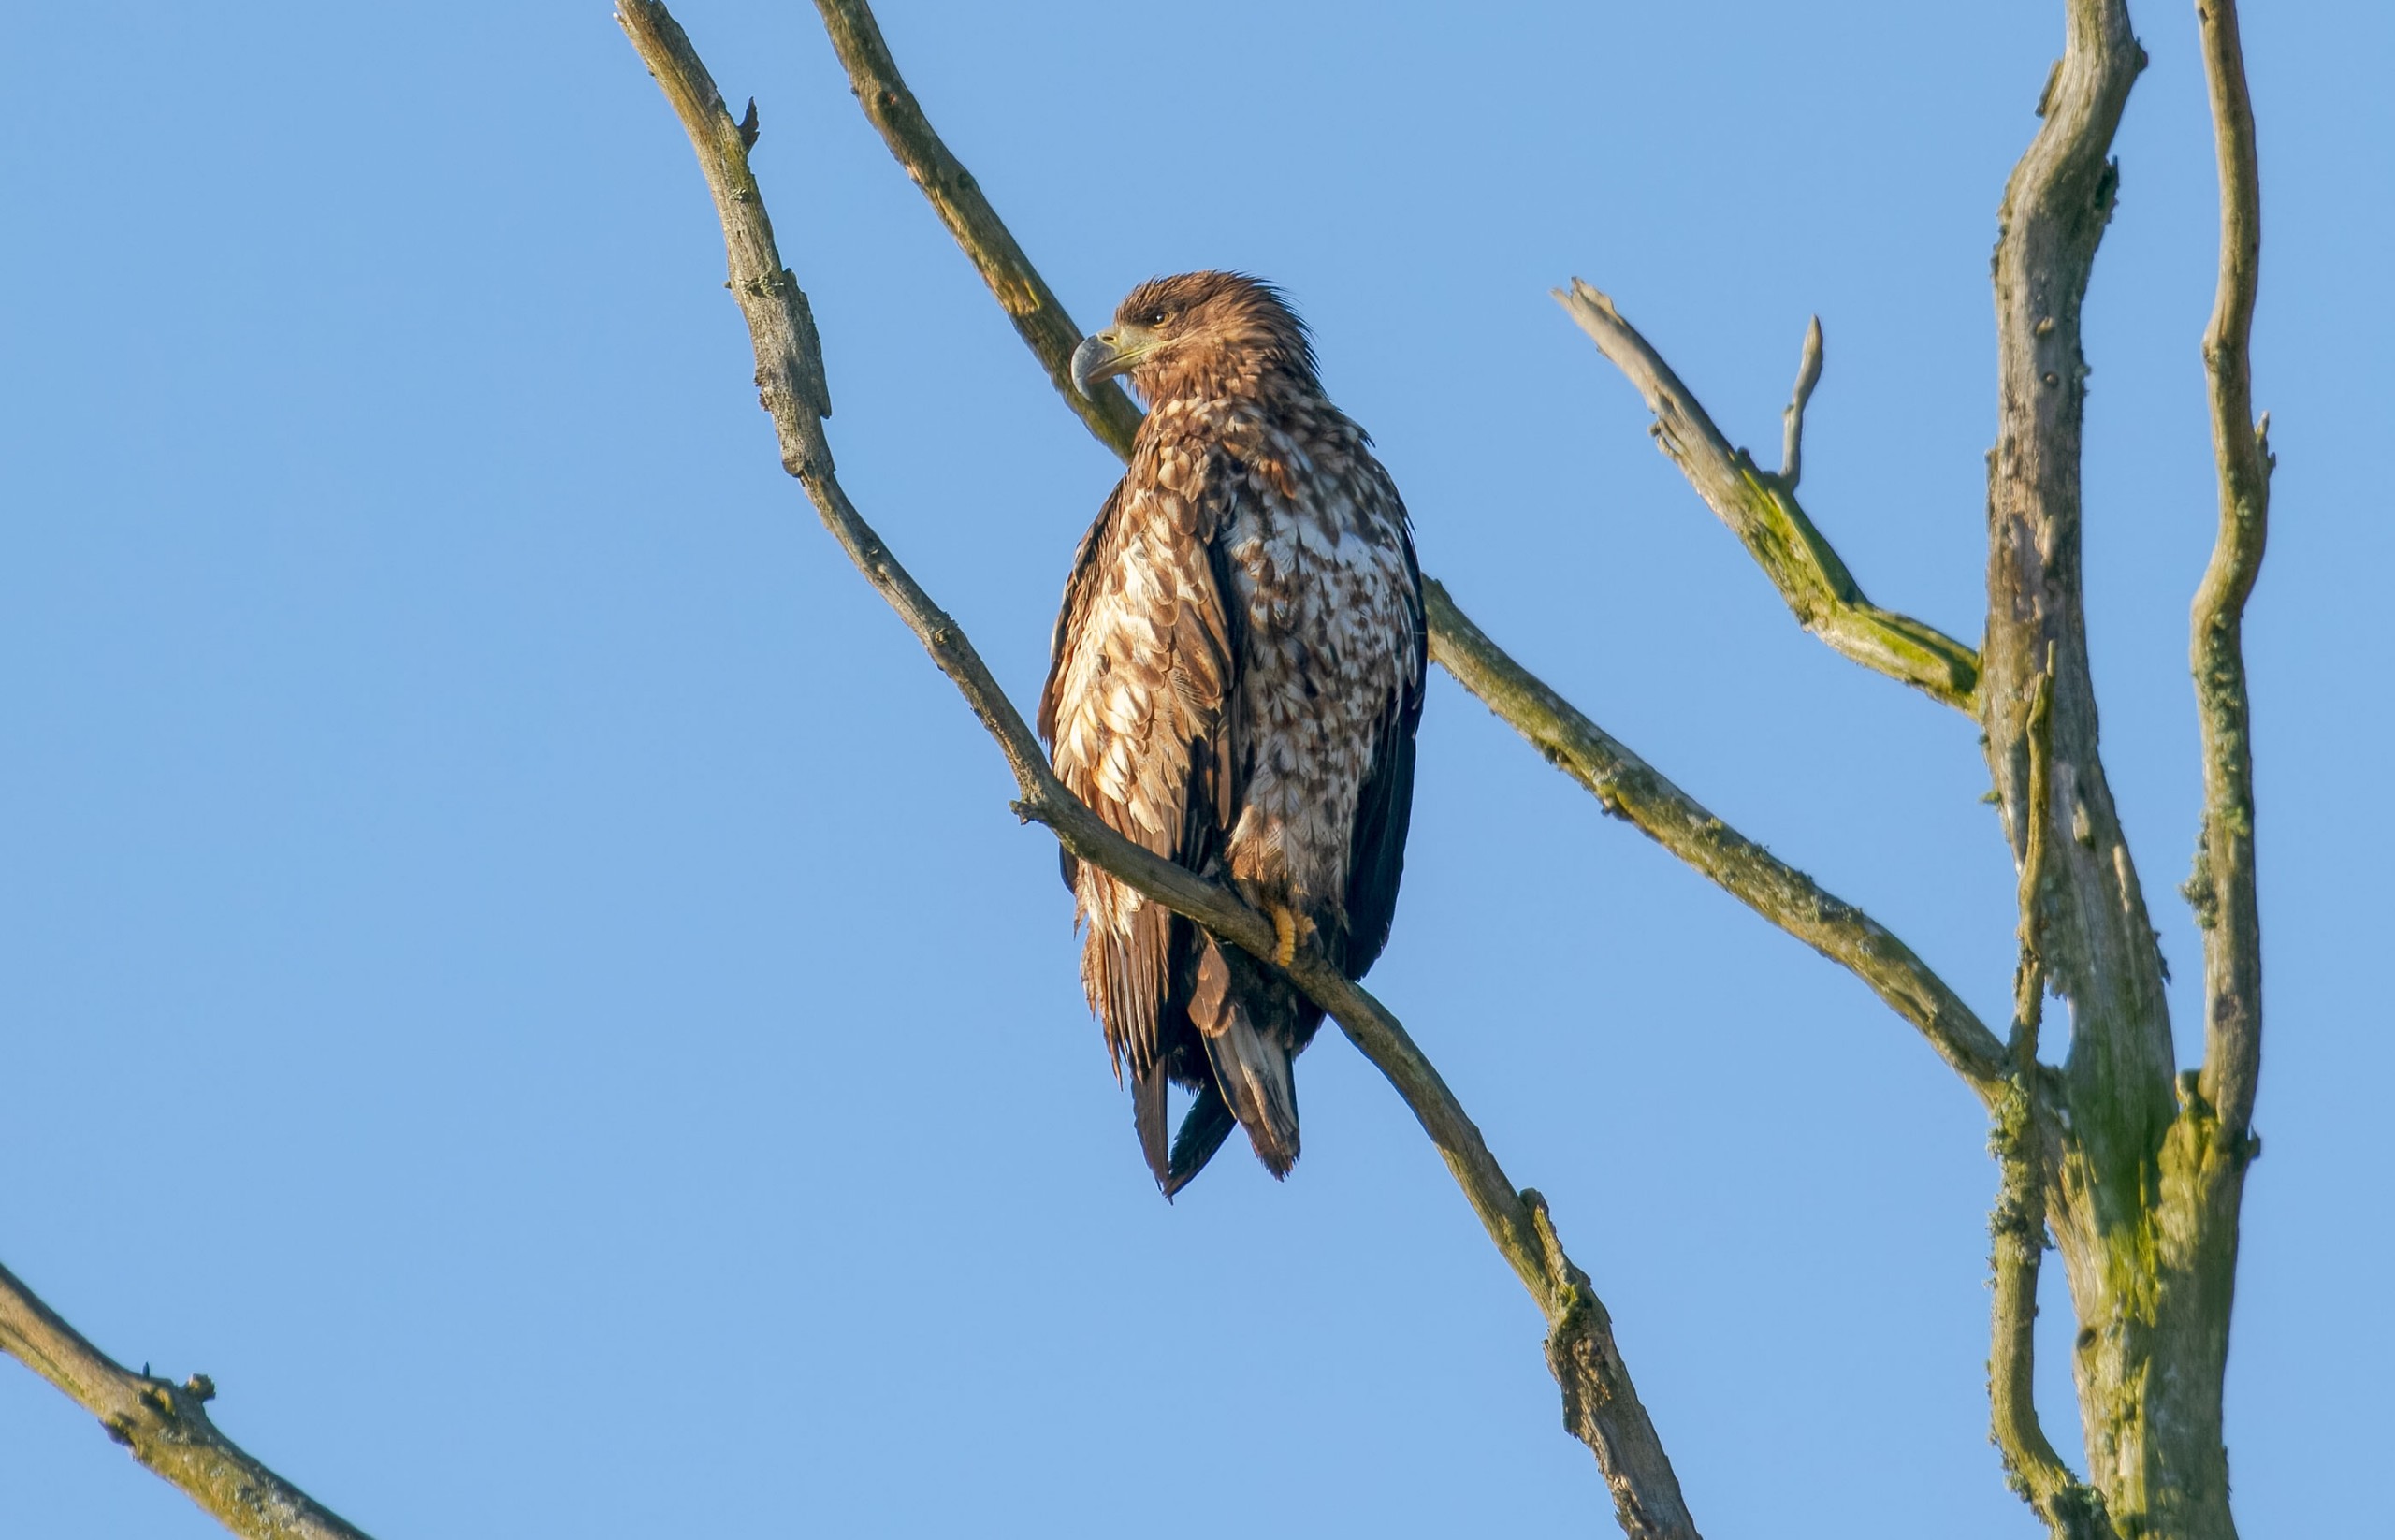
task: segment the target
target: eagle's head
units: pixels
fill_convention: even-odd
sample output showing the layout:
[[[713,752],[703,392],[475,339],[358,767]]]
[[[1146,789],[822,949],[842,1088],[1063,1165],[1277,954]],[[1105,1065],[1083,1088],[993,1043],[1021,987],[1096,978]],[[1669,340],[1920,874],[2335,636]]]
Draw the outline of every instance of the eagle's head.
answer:
[[[1075,385],[1085,397],[1097,383],[1123,374],[1151,404],[1174,396],[1214,393],[1247,387],[1276,374],[1314,388],[1315,362],[1305,327],[1272,285],[1244,274],[1203,271],[1151,280],[1137,286],[1116,310],[1112,326],[1084,340],[1074,352],[1071,367]]]

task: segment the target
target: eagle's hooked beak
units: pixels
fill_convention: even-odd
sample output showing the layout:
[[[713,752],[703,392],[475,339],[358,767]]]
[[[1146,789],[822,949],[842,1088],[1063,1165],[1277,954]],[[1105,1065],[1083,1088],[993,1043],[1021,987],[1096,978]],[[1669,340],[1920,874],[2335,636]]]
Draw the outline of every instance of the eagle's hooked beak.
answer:
[[[1144,328],[1131,326],[1119,326],[1085,338],[1076,349],[1071,358],[1070,370],[1075,388],[1087,399],[1096,385],[1125,373],[1156,346],[1157,337]]]

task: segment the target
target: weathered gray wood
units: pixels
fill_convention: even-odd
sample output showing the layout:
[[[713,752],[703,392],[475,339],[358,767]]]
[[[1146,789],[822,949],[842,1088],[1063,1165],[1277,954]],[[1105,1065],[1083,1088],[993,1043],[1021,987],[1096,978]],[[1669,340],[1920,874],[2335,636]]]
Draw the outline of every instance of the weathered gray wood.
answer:
[[[1989,469],[1990,561],[1981,710],[1992,769],[2016,859],[2026,850],[2027,712],[2037,681],[2053,661],[2054,858],[2039,901],[2048,908],[2047,961],[2054,990],[2071,1004],[2073,1027],[2068,1073],[2075,1090],[2108,1113],[2082,1136],[2108,1187],[2129,1193],[2170,1117],[2172,1058],[2159,952],[2101,765],[2081,587],[2081,451],[2086,369],[2081,343],[2081,307],[2118,182],[2107,151],[2143,58],[2120,0],[2070,0],[2068,47],[2040,104],[2046,122],[2013,173],[2003,202],[1995,267],[1999,367],[1999,432]]]
[[[2214,310],[2204,340],[2220,500],[2220,525],[2215,547],[2193,606],[2191,657],[2198,692],[2205,784],[2204,821],[2189,895],[2205,933],[2207,1046],[2202,1089],[2229,1140],[2243,1139],[2250,1123],[2261,1048],[2261,950],[2255,864],[2255,810],[2249,707],[2242,647],[2243,614],[2264,556],[2272,468],[2267,413],[2256,423],[2251,400],[2249,344],[2258,276],[2260,236],[2259,181],[2254,123],[2234,0],[2207,0],[2199,7],[2222,196],[2220,267]]]

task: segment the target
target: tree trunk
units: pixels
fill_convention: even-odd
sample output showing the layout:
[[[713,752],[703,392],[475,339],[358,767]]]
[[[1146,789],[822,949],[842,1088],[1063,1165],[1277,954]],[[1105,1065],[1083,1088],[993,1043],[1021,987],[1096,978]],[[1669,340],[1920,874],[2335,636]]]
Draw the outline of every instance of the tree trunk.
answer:
[[[2118,1536],[2213,1540],[2233,1537],[2221,1408],[2244,1167],[2254,1148],[2239,1118],[2225,1125],[2193,1072],[2178,1077],[2156,937],[2101,766],[2081,587],[2081,441],[2087,370],[2081,344],[2081,303],[2119,183],[2108,147],[2143,59],[2121,0],[2071,0],[2068,47],[2039,107],[2045,123],[2008,185],[1995,267],[2000,370],[2000,437],[1989,458],[1990,606],[1980,705],[1991,768],[2016,857],[2027,853],[2029,818],[2044,817],[2047,857],[2035,892],[2049,987],[2070,1007],[2071,1042],[2060,1072],[2039,1077],[2058,1115],[2047,1166],[2047,1213],[2080,1322],[2072,1357],[2091,1482]],[[2052,674],[2052,795],[2041,808],[2030,802],[2028,714],[2039,677]]]

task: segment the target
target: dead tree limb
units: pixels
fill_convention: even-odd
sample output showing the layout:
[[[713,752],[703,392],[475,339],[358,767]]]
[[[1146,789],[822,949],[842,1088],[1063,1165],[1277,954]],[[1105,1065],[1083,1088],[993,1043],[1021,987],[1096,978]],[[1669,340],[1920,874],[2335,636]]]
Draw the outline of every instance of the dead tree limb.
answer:
[[[2086,374],[2080,316],[2095,257],[2118,189],[2118,170],[2106,155],[2143,58],[2121,0],[2068,0],[2068,47],[2039,104],[2045,123],[2011,175],[2003,202],[1995,267],[2000,393],[1998,441],[1990,458],[1989,605],[1980,705],[1992,769],[2017,865],[2027,851],[2027,713],[2039,680],[2051,671],[2054,784],[2049,846],[2054,857],[2039,900],[2050,908],[2045,952],[2053,989],[2074,1008],[2069,1076],[2111,1112],[2084,1135],[2090,1159],[2125,1181],[2151,1153],[2170,1115],[2172,1059],[2159,951],[2099,758],[2081,578],[2081,458]]]
[[[1797,501],[1803,414],[1822,368],[1822,340],[1818,317],[1810,325],[1795,389],[1784,415],[1783,466],[1779,472],[1763,471],[1745,449],[1734,447],[1662,358],[1603,293],[1576,277],[1569,290],[1554,290],[1554,298],[1638,390],[1656,420],[1651,430],[1660,447],[1747,548],[1803,627],[1851,659],[1967,713],[1971,712],[1981,666],[1974,649],[1919,620],[1874,605]]]
[[[139,1462],[182,1491],[232,1533],[256,1540],[368,1540],[365,1535],[240,1448],[216,1429],[204,1409],[216,1388],[205,1374],[194,1374],[181,1385],[127,1370],[103,1354],[7,1270],[0,1266],[0,1346],[99,1419],[109,1437],[127,1447]]]
[[[2261,1049],[2261,953],[2255,860],[2255,818],[2249,705],[2242,645],[2243,614],[2264,556],[2272,467],[2267,414],[2257,423],[2252,410],[2249,345],[2258,277],[2261,213],[2256,138],[2235,0],[2205,0],[2198,8],[2215,137],[2221,203],[2220,269],[2214,307],[2204,342],[2219,490],[2220,522],[2216,544],[2193,605],[2191,660],[2198,690],[2204,778],[2204,815],[2189,896],[2202,925],[2205,950],[2206,1052],[2202,1091],[2231,1141],[2243,1140],[2250,1124]]]
[[[838,482],[821,424],[828,410],[819,345],[804,297],[778,256],[748,158],[749,137],[734,120],[681,28],[655,0],[620,0],[617,18],[683,123],[699,158],[725,233],[732,288],[750,327],[762,403],[774,422],[785,468],[800,481],[829,530],[950,676],[1005,754],[1021,792],[1017,813],[1048,826],[1070,851],[1260,958],[1275,950],[1271,924],[1235,894],[1154,855],[1116,834],[1058,782],[1033,735],[959,627],[934,604],[856,511]],[[1346,980],[1309,942],[1288,971],[1405,1097],[1489,1234],[1549,1322],[1548,1359],[1564,1395],[1568,1426],[1596,1452],[1625,1532],[1637,1539],[1696,1536],[1669,1461],[1628,1376],[1602,1304],[1560,1244],[1539,1195],[1514,1188],[1463,1109],[1397,1019],[1360,987]]]
[[[1498,648],[1452,603],[1442,585],[1425,578],[1434,658],[1555,764],[1589,790],[1607,811],[1622,817],[1776,925],[1848,968],[1911,1025],[1992,1109],[2007,1084],[2004,1046],[1968,1006],[1903,942],[1866,914],[1835,896],[1714,815]]]

